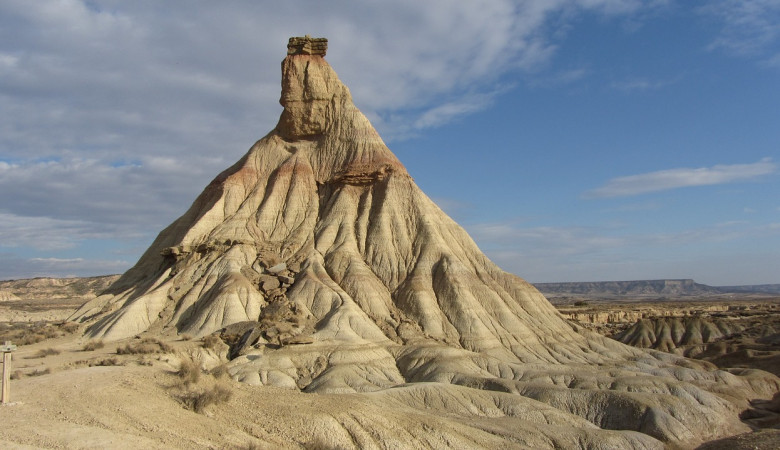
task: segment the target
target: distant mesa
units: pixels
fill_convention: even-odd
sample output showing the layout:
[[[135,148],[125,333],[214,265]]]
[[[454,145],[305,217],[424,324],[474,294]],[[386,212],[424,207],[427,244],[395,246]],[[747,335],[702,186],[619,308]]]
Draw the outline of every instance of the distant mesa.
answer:
[[[232,343],[229,371],[234,379],[256,385],[270,385],[308,392],[360,394],[397,415],[362,422],[359,434],[396,441],[399,427],[393,416],[431,422],[443,437],[430,442],[430,432],[409,431],[404,446],[429,447],[455,442],[464,447],[511,446],[534,448],[661,448],[665,445],[690,446],[707,439],[749,430],[737,417],[747,399],[767,397],[780,387],[780,379],[761,371],[739,374],[713,370],[711,365],[668,354],[637,349],[590,332],[566,321],[535,287],[491,263],[464,230],[422,192],[353,101],[350,92],[323,57],[328,41],[308,37],[290,39],[282,68],[281,116],[275,129],[254,144],[239,161],[216,177],[183,215],[162,231],[137,263],[100,296],[81,307],[71,318],[86,324],[88,337],[115,340],[146,334],[172,338],[185,333],[199,338],[216,332]]]
[[[722,294],[721,290],[717,288],[698,283],[691,279],[661,279],[655,280],[615,281],[591,282],[536,283],[533,285],[547,295],[566,294],[600,295],[619,296],[678,296],[712,294]]]
[[[534,286],[547,296],[575,295],[612,297],[610,296],[631,297],[670,297],[716,295],[733,293],[772,294],[780,294],[780,284],[729,286],[711,286],[695,282],[691,279],[659,279],[655,280],[576,282],[544,283],[535,283]]]

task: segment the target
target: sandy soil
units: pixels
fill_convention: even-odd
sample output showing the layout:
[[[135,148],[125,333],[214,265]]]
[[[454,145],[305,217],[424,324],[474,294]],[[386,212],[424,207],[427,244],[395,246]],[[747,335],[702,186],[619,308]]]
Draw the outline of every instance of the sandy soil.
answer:
[[[315,437],[300,410],[318,404],[321,410],[344,411],[346,406],[340,397],[330,399],[273,388],[255,388],[224,378],[218,381],[229,387],[232,396],[229,402],[210,406],[200,414],[186,409],[178,398],[183,389],[176,373],[179,359],[173,354],[116,356],[115,348],[123,343],[108,345],[100,350],[85,352],[80,350],[82,341],[71,336],[27,346],[15,354],[14,367],[29,373],[47,368],[53,372],[38,376],[26,376],[11,382],[11,404],[0,408],[0,446],[10,448],[271,448],[304,446]],[[106,358],[117,358],[120,366],[85,366],[86,361],[96,362]],[[41,349],[57,348],[61,353],[40,358],[34,357]],[[204,388],[217,381],[212,377],[205,376],[196,386]],[[178,351],[195,344],[179,343]]]
[[[387,402],[387,397],[355,394],[335,395],[308,394],[274,387],[256,387],[204,374],[196,384],[185,387],[177,376],[178,355],[198,347],[197,341],[173,342],[174,353],[155,355],[115,355],[115,347],[123,342],[88,352],[82,351],[83,340],[72,335],[27,346],[16,353],[15,364],[27,373],[46,368],[53,372],[37,376],[25,376],[12,382],[12,403],[0,408],[0,448],[272,448],[534,448],[507,438],[507,430],[511,428],[511,418],[462,416],[455,412],[444,414],[440,411],[427,412]],[[187,409],[180,398],[188,391],[206,390],[216,384],[226,387],[230,395],[227,401],[208,406],[200,414]],[[120,366],[83,366],[106,358],[117,359]],[[56,347],[61,353],[37,358],[38,351]]]

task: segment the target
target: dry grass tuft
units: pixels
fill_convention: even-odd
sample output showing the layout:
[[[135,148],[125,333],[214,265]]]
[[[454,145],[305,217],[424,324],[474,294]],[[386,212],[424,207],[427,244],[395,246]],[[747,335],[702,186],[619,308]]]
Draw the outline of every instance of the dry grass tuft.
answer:
[[[216,383],[212,387],[203,389],[185,391],[179,398],[179,399],[186,408],[197,413],[202,413],[208,406],[229,401],[232,396],[232,390],[228,384]]]
[[[102,340],[93,340],[84,344],[82,351],[92,351],[96,350],[101,349],[103,348],[105,344]]]
[[[116,353],[120,355],[125,354],[143,354],[166,353],[170,353],[173,349],[167,344],[155,338],[145,338],[138,342],[131,342],[124,346],[117,347]]]
[[[35,323],[19,322],[9,322],[0,324],[0,342],[5,341],[10,341],[17,345],[28,345],[40,342],[44,340],[60,336],[62,334],[56,327],[45,321],[33,322]]]
[[[62,322],[64,323],[58,324],[59,329],[66,334],[72,334],[79,330],[80,326],[80,324],[75,322]]]
[[[90,367],[99,366],[120,366],[125,365],[123,361],[116,357],[107,357],[109,358],[92,359],[90,360],[88,359],[76,361],[70,364],[70,366],[75,367],[82,367],[86,366]]]
[[[66,322],[56,323],[44,321],[32,322],[34,323],[22,322],[10,322],[0,323],[0,342],[6,341],[10,341],[18,345],[28,345],[37,343],[47,339],[55,338],[76,332],[80,327],[79,323],[71,322]]]
[[[45,348],[47,349],[42,349],[33,355],[27,357],[27,359],[43,358],[47,356],[60,354],[61,352],[60,350],[53,348]]]
[[[191,359],[183,358],[180,363],[179,369],[176,374],[184,385],[187,386],[198,382],[200,378],[201,374],[201,369],[199,364],[195,361]]]
[[[123,361],[115,356],[109,358],[89,359],[84,359],[71,363],[70,366],[75,367],[82,367],[86,366],[88,367],[103,366],[124,366],[125,364]]]
[[[34,371],[27,374],[27,376],[33,377],[34,376],[39,376],[49,374],[53,372],[50,368],[46,368],[44,369],[37,369]]]
[[[104,358],[95,360],[89,362],[89,367],[96,366],[117,366],[124,365],[119,358],[115,357],[108,358]]]

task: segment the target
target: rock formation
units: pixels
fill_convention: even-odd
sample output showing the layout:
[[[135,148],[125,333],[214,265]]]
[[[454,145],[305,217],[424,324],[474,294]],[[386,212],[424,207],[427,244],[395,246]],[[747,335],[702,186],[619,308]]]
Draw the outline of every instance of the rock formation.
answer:
[[[677,349],[711,343],[744,330],[744,326],[740,321],[724,319],[715,319],[696,317],[662,317],[664,318],[643,319],[639,320],[630,328],[615,336],[615,339],[627,344],[643,348],[652,348],[668,352],[673,352]]]
[[[615,339],[624,343],[642,348],[651,348],[711,362],[720,367],[745,367],[756,368],[780,375],[780,312],[774,304],[768,303],[749,310],[736,309],[714,317],[704,316],[682,317],[652,317],[639,320],[629,328],[615,335]]]
[[[282,113],[276,128],[252,146],[246,155],[212,181],[184,215],[162,231],[140,260],[101,296],[83,306],[72,318],[89,324],[87,335],[112,341],[141,333],[206,335],[216,332],[235,337],[230,374],[250,384],[282,386],[317,393],[358,393],[381,403],[398,415],[427,413],[454,418],[499,437],[512,446],[660,448],[663,442],[690,444],[747,429],[736,417],[748,398],[772,396],[779,379],[760,371],[739,375],[676,356],[633,348],[589,332],[564,320],[541,294],[527,282],[498,268],[480,251],[468,234],[423,194],[362,113],[353,104],[350,93],[325,60],[325,40],[292,37],[282,67]],[[425,433],[411,433],[409,445],[425,446]],[[361,426],[398,428],[385,421]]]

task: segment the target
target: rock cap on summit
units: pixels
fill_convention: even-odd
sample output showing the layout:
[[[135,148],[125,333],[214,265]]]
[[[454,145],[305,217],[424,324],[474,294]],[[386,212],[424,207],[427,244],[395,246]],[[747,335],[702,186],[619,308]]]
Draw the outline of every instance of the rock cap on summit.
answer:
[[[328,41],[327,38],[313,38],[306,34],[304,37],[290,37],[287,45],[288,51],[287,55],[296,55],[300,54],[325,56],[327,49],[327,45]]]

